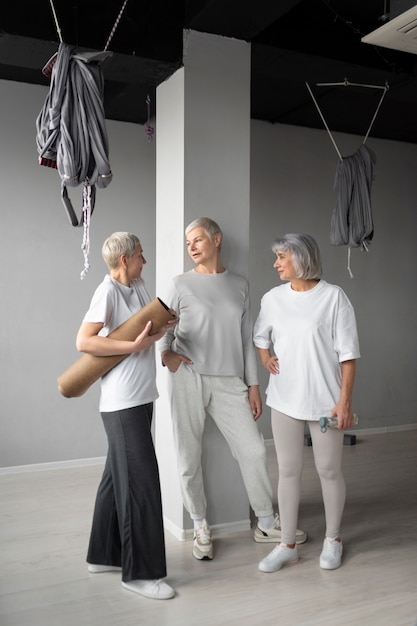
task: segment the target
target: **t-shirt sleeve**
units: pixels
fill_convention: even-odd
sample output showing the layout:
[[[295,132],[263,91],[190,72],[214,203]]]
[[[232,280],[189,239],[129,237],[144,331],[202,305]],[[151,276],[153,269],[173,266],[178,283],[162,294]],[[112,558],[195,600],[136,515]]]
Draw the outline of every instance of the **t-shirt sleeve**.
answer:
[[[83,319],[83,322],[99,323],[103,323],[104,326],[99,335],[107,336],[109,332],[109,328],[111,325],[111,318],[113,307],[113,301],[111,295],[108,290],[104,289],[102,285],[99,285],[93,296],[88,310]]]
[[[337,314],[335,319],[334,336],[334,348],[338,355],[339,362],[360,358],[360,354],[359,341],[355,313],[352,305],[342,290],[340,293]]]
[[[253,334],[253,340],[256,347],[264,349],[269,349],[271,342],[271,335],[272,327],[268,319],[267,308],[268,310],[267,300],[264,295],[261,301],[261,306],[260,311],[257,318],[255,322]]]

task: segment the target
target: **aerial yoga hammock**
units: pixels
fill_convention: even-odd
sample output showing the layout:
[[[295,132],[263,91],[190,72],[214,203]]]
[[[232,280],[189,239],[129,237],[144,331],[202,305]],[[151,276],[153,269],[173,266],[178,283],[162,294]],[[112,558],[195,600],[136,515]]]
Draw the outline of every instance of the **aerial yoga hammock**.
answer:
[[[50,90],[43,107],[36,121],[37,133],[36,138],[40,164],[57,169],[61,178],[61,196],[72,226],[84,226],[83,250],[84,254],[84,267],[81,278],[88,272],[89,231],[90,218],[94,208],[96,187],[105,188],[113,180],[108,155],[108,143],[103,102],[104,81],[102,76],[100,64],[112,54],[107,49],[128,0],[124,3],[103,52],[78,53],[75,46],[66,45],[62,40],[52,0],[50,0],[60,40],[59,50],[43,68],[44,74],[51,78]],[[81,396],[90,386],[129,355],[102,357],[84,354],[58,377],[58,389],[63,396],[69,398]],[[134,340],[143,329],[148,321],[152,321],[151,335],[157,333],[173,316],[166,305],[159,298],[155,298],[109,334],[115,339]],[[83,183],[83,202],[82,217],[78,219],[68,195],[67,186],[75,187]],[[149,127],[148,134],[151,139],[153,129]]]
[[[109,150],[103,101],[104,91],[104,81],[101,69],[102,62],[112,55],[107,49],[128,0],[124,3],[103,52],[78,52],[76,47],[63,43],[52,0],[50,1],[60,41],[58,51],[48,62],[42,70],[45,75],[51,78],[50,89],[43,107],[36,120],[36,141],[40,164],[57,169],[61,179],[61,197],[69,219],[73,226],[84,226],[84,233],[82,247],[84,258],[84,269],[81,273],[81,279],[88,273],[89,234],[90,220],[95,205],[96,187],[105,188],[111,183],[112,175],[109,160]],[[83,184],[82,201],[82,212],[79,219],[76,214],[68,194],[68,187],[75,187]]]
[[[348,82],[345,78],[345,82],[335,83],[318,83],[319,86],[348,86],[352,85],[377,89],[383,89],[383,93],[362,144],[354,155],[342,157],[334,139],[308,83],[306,85],[340,159],[336,171],[334,186],[337,192],[336,204],[332,212],[330,232],[330,243],[335,246],[348,245],[348,263],[347,267],[349,274],[353,278],[350,265],[350,255],[352,246],[367,252],[374,233],[371,200],[371,189],[375,174],[376,157],[373,151],[365,145],[371,129],[388,88],[387,83],[384,87],[371,85],[360,85]]]

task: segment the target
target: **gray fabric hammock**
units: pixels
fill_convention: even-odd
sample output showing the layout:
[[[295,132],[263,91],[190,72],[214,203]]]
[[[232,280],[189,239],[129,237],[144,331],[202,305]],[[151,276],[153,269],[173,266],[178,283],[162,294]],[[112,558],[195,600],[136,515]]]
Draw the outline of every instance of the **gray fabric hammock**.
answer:
[[[331,218],[330,243],[335,246],[346,245],[368,251],[369,245],[373,237],[373,221],[371,203],[371,189],[375,174],[376,157],[373,151],[365,145],[361,145],[357,152],[351,156],[343,158],[339,163],[336,171],[334,187],[337,191],[337,199]]]
[[[70,221],[73,226],[80,226],[84,223],[83,216],[78,220],[66,188],[83,184],[83,210],[88,202],[92,214],[95,201],[95,188],[106,188],[113,179],[108,156],[108,142],[103,101],[104,85],[100,64],[113,53],[109,52],[76,53],[76,48],[61,42],[52,67],[50,89],[42,109],[36,120],[36,141],[40,164],[58,169],[61,180],[61,196]]]
[[[343,85],[370,88],[374,90],[382,90],[382,94],[362,144],[354,155],[347,157],[343,157],[333,137],[309,84],[306,82],[307,88],[323,122],[340,159],[337,167],[334,184],[334,188],[337,192],[337,200],[331,216],[330,237],[330,243],[335,246],[348,245],[348,263],[347,267],[349,274],[353,278],[350,266],[350,254],[352,246],[367,251],[374,234],[371,201],[371,189],[375,174],[376,158],[374,152],[365,145],[372,127],[389,87],[387,83],[383,86],[367,85],[350,83],[346,78],[343,82],[335,83],[317,83],[317,85],[331,87]]]

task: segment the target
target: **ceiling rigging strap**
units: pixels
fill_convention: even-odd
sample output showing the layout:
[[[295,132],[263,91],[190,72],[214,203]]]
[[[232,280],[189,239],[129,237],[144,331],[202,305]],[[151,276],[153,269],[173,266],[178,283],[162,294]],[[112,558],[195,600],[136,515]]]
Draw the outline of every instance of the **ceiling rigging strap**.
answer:
[[[351,248],[349,245],[348,250],[348,254],[347,269],[351,279],[355,278],[351,270]]]
[[[124,0],[124,2],[111,31],[105,46],[104,51],[107,51],[108,47],[110,44],[115,32],[117,28],[124,11],[127,4],[128,0]]]
[[[128,0],[124,0],[124,2],[120,11],[112,28],[104,49],[106,52],[109,46],[117,28],[126,7]],[[50,0],[50,4],[59,40],[60,43],[63,43],[63,40],[56,12],[54,5],[53,0]]]
[[[60,43],[63,43],[63,41],[61,33],[61,29],[60,29],[56,13],[55,8],[53,2],[53,0],[50,0],[51,9],[53,14],[54,19],[56,28]]]
[[[306,85],[309,92],[316,107],[326,129],[333,144],[338,155],[340,160],[344,160],[341,154],[329,128],[324,117],[316,100],[308,82],[306,82]]]
[[[356,86],[374,89],[382,89],[383,91],[375,112],[372,119],[362,143],[365,144],[379,111],[385,96],[389,88],[388,83],[383,86],[370,85],[354,83],[350,83],[346,78],[343,82],[333,83],[317,83],[318,86]],[[307,81],[306,85],[309,92],[331,140],[340,159],[343,160],[340,150],[339,150],[325,119],[321,111],[318,103]]]
[[[372,119],[370,125],[366,134],[363,141],[363,144],[365,144],[378,113],[381,106],[384,98],[388,89],[388,84],[386,84],[383,90],[383,92],[376,110]]]

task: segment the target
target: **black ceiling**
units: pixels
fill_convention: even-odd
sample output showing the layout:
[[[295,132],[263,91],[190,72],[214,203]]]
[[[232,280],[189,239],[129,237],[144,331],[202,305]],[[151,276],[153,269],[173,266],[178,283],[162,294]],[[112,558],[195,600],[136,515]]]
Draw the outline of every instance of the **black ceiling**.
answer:
[[[245,0],[128,0],[108,47],[113,56],[103,64],[106,118],[143,124],[147,118],[147,94],[154,106],[156,86],[169,77],[182,63],[183,28],[245,40],[252,43],[251,117],[258,120],[323,129],[323,123],[305,84],[309,82],[330,130],[365,135],[382,94],[381,90],[361,87],[319,87],[317,83],[339,83],[346,79],[352,83],[382,86],[388,83],[389,88],[370,133],[374,137],[417,143],[417,100],[416,55],[361,43],[361,37],[376,29],[393,17],[393,8],[387,0]],[[64,42],[77,45],[81,49],[104,50],[123,4],[123,0],[16,0],[2,3],[0,30],[0,79],[49,85],[41,70],[47,61],[57,50],[59,39],[54,13]],[[391,4],[402,2],[405,10],[415,3],[407,0],[391,0]]]

